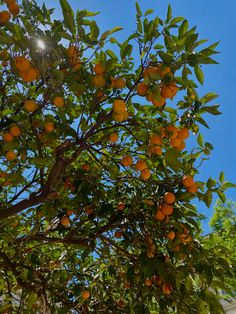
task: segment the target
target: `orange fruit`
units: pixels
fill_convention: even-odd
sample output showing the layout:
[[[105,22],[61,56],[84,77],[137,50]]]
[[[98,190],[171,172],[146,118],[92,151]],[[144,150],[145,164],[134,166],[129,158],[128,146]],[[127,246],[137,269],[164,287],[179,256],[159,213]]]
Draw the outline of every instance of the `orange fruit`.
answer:
[[[96,63],[93,69],[96,74],[99,75],[103,74],[105,72],[105,68],[101,63],[97,63],[97,65]]]
[[[160,208],[160,209],[165,216],[168,216],[172,214],[174,209],[173,208],[171,205],[167,204],[163,204]]]
[[[73,210],[66,210],[66,214],[67,216],[71,216],[73,214]]]
[[[172,240],[175,238],[175,232],[174,231],[170,231],[167,235],[167,239],[168,237],[171,241]]]
[[[124,308],[125,306],[125,301],[123,299],[119,299],[118,301],[118,305],[120,308]]]
[[[18,4],[17,3],[13,3],[9,5],[8,6],[9,11],[13,16],[17,16],[19,13],[20,12],[20,8]]]
[[[156,275],[153,277],[155,278],[155,282],[159,285],[163,284],[162,283],[162,281],[161,277],[160,277]]]
[[[2,135],[2,136],[5,142],[9,142],[13,141],[14,138],[12,134],[8,132],[7,132]]]
[[[104,87],[106,83],[105,79],[103,75],[98,75],[94,76],[92,80],[95,86],[95,87],[102,88]]]
[[[161,99],[157,100],[154,98],[153,97],[151,101],[152,103],[155,107],[161,107],[165,105],[166,103],[166,99],[164,97],[160,96],[159,98]]]
[[[165,78],[164,77],[167,73],[171,73],[171,69],[167,66],[162,63],[161,63],[157,66],[157,70],[161,78]]]
[[[147,169],[142,170],[141,173],[141,178],[145,180],[148,180],[151,176],[150,170],[146,168]]]
[[[157,155],[161,156],[162,154],[162,148],[159,146],[155,145],[150,147],[152,148],[150,149],[151,153]]]
[[[8,23],[11,17],[11,15],[8,11],[4,10],[5,11],[1,11],[0,14],[0,25],[4,25]]]
[[[138,160],[135,166],[138,171],[142,171],[146,169],[147,169],[147,165],[145,161],[143,160]]]
[[[122,113],[120,113],[112,112],[112,117],[114,120],[114,121],[118,122],[122,122],[126,120],[127,120],[128,116],[128,112],[126,111]]]
[[[152,286],[153,282],[151,279],[145,279],[145,280],[144,284],[149,287]]]
[[[86,206],[85,210],[86,214],[90,216],[91,215],[95,212],[94,211],[93,207],[89,206]]]
[[[71,63],[72,65],[72,72],[74,72],[80,69],[82,65],[80,60],[78,58],[75,63]]]
[[[54,131],[55,130],[55,126],[54,122],[51,122],[49,121],[45,123],[44,127],[45,131],[49,133]]]
[[[32,67],[29,68],[29,69],[23,72],[21,70],[20,75],[20,76],[24,82],[31,82],[37,79],[37,78],[39,74],[38,70],[36,68]]]
[[[122,100],[118,99],[114,101],[113,106],[112,108],[114,112],[120,114],[125,112],[126,110],[126,104],[124,100]]]
[[[187,188],[187,192],[195,194],[198,190],[198,185],[195,181],[192,186],[191,184],[191,186]]]
[[[170,143],[172,147],[177,147],[175,148],[179,147],[181,143],[181,139],[180,139],[177,137],[173,138],[172,138],[170,142]]]
[[[180,130],[179,128],[178,134],[178,138],[182,139],[183,140],[188,138],[189,136],[189,130],[186,128],[181,128]]]
[[[90,168],[89,164],[84,164],[81,166],[82,170],[87,171],[91,170],[90,169]]]
[[[170,138],[172,139],[177,137],[178,133],[178,128],[173,125],[168,125],[166,128],[167,133]]]
[[[137,87],[137,94],[140,96],[146,96],[148,92],[148,86],[143,82],[142,82],[138,84]]]
[[[174,83],[167,85],[163,85],[161,89],[161,96],[165,98],[172,98],[177,94],[178,88],[179,87],[176,87]]]
[[[133,161],[132,157],[127,155],[125,156],[121,159],[121,164],[126,167],[128,167],[132,165]]]
[[[150,144],[153,145],[161,145],[162,143],[162,138],[158,135],[156,134],[152,134],[154,135],[151,135],[150,140]]]
[[[6,153],[6,157],[8,161],[12,161],[16,159],[17,158],[17,154],[13,151],[9,151]]]
[[[60,96],[56,96],[53,100],[53,104],[57,107],[63,107],[64,105],[64,98]]]
[[[70,225],[70,221],[68,217],[69,216],[63,216],[60,221],[61,225],[63,225],[65,227],[69,227]]]
[[[125,88],[126,84],[126,82],[124,78],[116,78],[114,82],[114,86],[115,88],[120,89]]]
[[[180,151],[184,150],[185,146],[186,146],[184,140],[181,140],[179,146],[175,147]]]
[[[163,215],[163,212],[159,209],[157,209],[157,210],[154,217],[156,220],[163,221],[165,218],[166,217],[164,213]]]
[[[143,75],[144,79],[146,80],[150,79],[148,80],[153,80],[155,81],[159,79],[160,77],[160,76],[158,72],[158,68],[153,66],[148,66],[145,70],[144,68]]]
[[[187,188],[191,187],[194,183],[194,180],[192,176],[188,175],[187,175],[183,177],[182,181],[183,185]]]
[[[89,299],[90,295],[90,291],[88,290],[84,290],[82,293],[82,298],[85,300]]]
[[[175,199],[175,194],[171,192],[166,192],[164,196],[164,201],[169,204],[170,204],[174,203],[176,198]]]
[[[77,57],[79,52],[78,47],[77,47],[73,45],[72,45],[68,47],[67,50],[67,55],[72,58],[75,56]]]
[[[24,104],[24,109],[28,112],[33,112],[38,109],[38,105],[35,101],[31,100],[26,100]]]
[[[5,0],[5,2],[7,5],[8,6],[12,4],[16,3],[16,0]]]
[[[12,136],[16,137],[20,135],[21,133],[21,132],[20,128],[16,125],[12,125],[9,130]]]
[[[111,135],[110,133],[109,140],[113,143],[114,143],[118,141],[119,137],[118,133],[112,133]]]
[[[116,231],[114,234],[115,237],[117,238],[121,238],[122,236],[122,231]]]
[[[161,289],[162,287],[162,292],[167,295],[168,295],[172,292],[173,288],[171,284],[169,283],[163,283]]]
[[[126,205],[125,204],[125,203],[120,202],[117,207],[117,209],[121,211],[124,210]]]
[[[24,72],[28,70],[29,70],[30,66],[31,66],[30,62],[26,57],[22,56],[17,56],[19,57],[15,57],[14,62],[15,66],[20,72]]]

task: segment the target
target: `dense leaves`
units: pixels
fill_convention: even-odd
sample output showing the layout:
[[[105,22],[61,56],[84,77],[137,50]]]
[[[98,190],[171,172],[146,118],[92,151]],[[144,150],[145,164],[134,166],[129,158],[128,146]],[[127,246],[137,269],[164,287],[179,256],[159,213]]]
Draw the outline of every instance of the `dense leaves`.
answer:
[[[223,200],[226,187],[234,186],[221,176],[219,182],[211,178],[207,182],[195,181],[201,165],[213,148],[199,133],[201,125],[208,127],[205,116],[219,114],[218,105],[208,104],[217,96],[213,92],[202,96],[197,93],[198,83],[204,83],[202,64],[213,64],[216,44],[200,49],[205,40],[199,40],[196,27],[190,28],[187,20],[182,17],[173,17],[170,5],[165,21],[158,17],[148,18],[154,12],[150,9],[143,14],[140,6],[136,4],[137,29],[121,44],[113,35],[122,28],[118,26],[101,33],[94,17],[99,13],[82,10],[74,13],[68,1],[60,0],[63,20],[52,20],[53,11],[44,5],[40,8],[35,1],[23,0],[21,5],[13,10],[10,1],[6,1],[0,12],[0,91],[0,167],[0,233],[1,237],[0,266],[0,311],[8,313],[135,313],[222,313],[218,292],[224,276],[232,276],[231,264],[220,249],[204,246],[200,239],[199,213],[191,203],[194,197],[210,206],[213,193],[217,193]]]

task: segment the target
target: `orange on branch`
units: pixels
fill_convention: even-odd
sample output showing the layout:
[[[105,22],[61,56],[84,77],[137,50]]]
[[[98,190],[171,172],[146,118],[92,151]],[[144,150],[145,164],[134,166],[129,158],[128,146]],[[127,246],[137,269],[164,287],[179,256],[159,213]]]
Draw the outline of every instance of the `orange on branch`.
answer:
[[[173,211],[174,211],[173,206],[172,206],[169,204],[162,204],[160,208],[160,209],[165,216],[167,216],[172,215]]]
[[[17,125],[12,125],[9,130],[12,136],[17,137],[21,134],[21,130],[20,129]]]
[[[16,3],[16,0],[4,0],[4,1],[7,5],[8,6],[12,4]]]
[[[150,145],[161,145],[162,143],[162,139],[159,135],[155,134],[153,134],[152,136],[151,134],[150,141]]]
[[[151,176],[150,170],[146,168],[147,169],[142,170],[141,173],[141,178],[145,180],[148,180]]]
[[[161,146],[156,145],[152,145],[154,146],[151,146],[150,151],[152,154],[161,156],[162,154],[162,150]]]
[[[32,67],[29,68],[29,69],[23,72],[20,72],[20,77],[21,77],[23,81],[27,83],[32,82],[38,78],[39,72],[36,68]]]
[[[182,128],[178,130],[178,138],[182,139],[183,140],[187,139],[189,136],[189,130],[186,128]]]
[[[14,4],[10,4],[8,7],[9,11],[13,16],[17,16],[18,15],[20,11],[20,6],[16,3],[12,3]]]
[[[0,11],[0,25],[4,25],[8,23],[11,18],[11,14],[7,11],[5,9],[4,11]]]
[[[170,142],[170,143],[172,147],[177,147],[175,148],[179,147],[181,143],[181,139],[180,139],[177,137],[173,138],[172,138]]]
[[[163,293],[167,295],[171,294],[171,293],[173,289],[172,285],[169,283],[163,283],[161,288]]]
[[[90,291],[88,290],[84,290],[82,293],[82,297],[85,301],[86,300],[90,298]]]
[[[181,139],[180,143],[176,148],[180,151],[184,150],[184,149],[186,145],[183,139],[182,141]]]
[[[135,166],[138,171],[142,171],[146,169],[147,169],[147,165],[145,161],[143,160],[138,160]]]
[[[194,180],[192,176],[188,175],[187,175],[183,177],[182,181],[183,185],[187,188],[191,187],[194,183]]]
[[[104,64],[98,63],[96,64],[95,64],[93,69],[96,74],[99,75],[106,73],[105,72],[105,67],[102,65]]]
[[[47,133],[53,132],[55,130],[55,126],[54,122],[51,122],[49,121],[45,123],[44,128]]]
[[[112,112],[112,117],[114,121],[118,122],[122,122],[126,120],[127,120],[128,116],[129,115],[127,111],[126,111],[122,113],[120,113]]]
[[[187,192],[194,194],[198,191],[198,185],[195,181],[192,186],[191,184],[191,186],[187,188]]]
[[[148,86],[143,82],[142,82],[138,84],[137,87],[137,94],[140,96],[146,96],[148,92]]]
[[[158,100],[153,97],[152,98],[151,103],[152,101],[152,104],[156,107],[163,107],[166,103],[166,99],[164,98],[160,95],[159,99]]]
[[[124,78],[116,78],[114,82],[114,87],[118,89],[122,89],[125,88],[126,84],[126,82]]]
[[[6,157],[8,161],[12,161],[16,159],[17,159],[17,154],[13,151],[9,151],[6,153]]]
[[[14,138],[12,134],[8,132],[7,132],[2,135],[2,136],[5,142],[12,142]]]
[[[149,286],[148,287],[152,286],[153,282],[151,279],[145,279],[145,283],[144,281],[145,286]]]
[[[154,216],[155,219],[159,221],[163,221],[166,217],[166,215],[158,208]]]
[[[132,165],[133,161],[132,157],[128,155],[124,156],[121,160],[121,164],[126,167],[128,167]]]
[[[113,104],[113,107],[112,108],[115,113],[121,114],[125,112],[126,110],[126,105],[125,101],[120,99],[116,99]]]
[[[53,100],[53,104],[57,107],[63,107],[65,103],[64,102],[64,98],[60,96],[56,96]]]
[[[28,112],[33,112],[38,109],[39,106],[38,105],[34,100],[26,100],[24,103],[24,109]]]
[[[170,204],[174,203],[176,198],[175,199],[175,194],[171,192],[166,192],[164,196],[164,201],[169,204]]]
[[[165,98],[172,98],[177,94],[178,88],[174,83],[172,83],[168,85],[163,85],[161,89],[161,96]]]
[[[120,202],[117,207],[118,210],[123,211],[124,210],[126,206],[125,203]]]
[[[170,67],[167,66],[162,63],[160,63],[157,67],[157,71],[159,74],[161,78],[165,78],[164,77],[167,73],[171,73],[171,71]]]
[[[70,225],[70,221],[68,217],[69,216],[63,216],[60,221],[61,225],[63,225],[65,227],[69,227]]]
[[[174,231],[170,231],[167,235],[167,238],[171,240],[174,240],[175,236],[176,236]]]
[[[169,125],[166,127],[166,131],[168,135],[168,137],[170,137],[172,139],[177,137],[178,133],[178,128],[173,125]]]
[[[14,61],[15,67],[16,67],[18,71],[23,72],[24,72],[30,69],[31,65],[30,61],[25,57],[23,56],[18,56],[16,57],[15,57]]]
[[[121,238],[123,234],[122,231],[118,230],[120,231],[116,231],[114,234],[115,237],[117,238]]]
[[[98,75],[94,76],[92,80],[94,85],[96,86],[94,87],[102,88],[104,87],[106,83],[105,78],[102,74],[100,75]]]
[[[110,133],[109,139],[112,143],[116,143],[118,141],[119,137],[118,133],[112,133],[111,135]]]

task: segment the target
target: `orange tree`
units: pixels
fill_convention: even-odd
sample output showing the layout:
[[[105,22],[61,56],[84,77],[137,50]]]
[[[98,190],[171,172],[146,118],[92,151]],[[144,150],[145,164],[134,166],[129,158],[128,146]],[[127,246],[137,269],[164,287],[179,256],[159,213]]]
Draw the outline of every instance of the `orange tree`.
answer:
[[[23,0],[20,6],[13,0],[2,2],[0,17],[0,91],[0,125],[1,129],[0,154],[0,232],[1,236],[0,265],[0,288],[1,312],[8,313],[143,313],[221,313],[222,309],[218,299],[218,286],[229,290],[223,276],[232,276],[231,267],[221,248],[204,248],[200,240],[199,214],[191,202],[195,197],[210,206],[213,192],[224,198],[224,190],[232,184],[210,179],[206,182],[196,182],[194,178],[203,160],[208,158],[213,145],[204,141],[199,131],[200,125],[208,126],[202,116],[206,113],[219,115],[218,106],[207,104],[217,96],[213,92],[200,97],[197,92],[198,84],[205,80],[200,64],[216,63],[211,57],[217,44],[201,49],[204,40],[199,40],[195,27],[189,28],[188,21],[182,17],[172,17],[170,5],[165,21],[158,17],[150,19],[151,9],[143,13],[136,3],[137,28],[122,44],[112,35],[121,28],[116,27],[101,34],[93,16],[97,14],[82,9],[75,14],[66,0],[60,0],[64,20],[52,20],[53,10],[38,6],[36,1]],[[197,133],[197,143],[190,139],[186,150],[185,143]]]

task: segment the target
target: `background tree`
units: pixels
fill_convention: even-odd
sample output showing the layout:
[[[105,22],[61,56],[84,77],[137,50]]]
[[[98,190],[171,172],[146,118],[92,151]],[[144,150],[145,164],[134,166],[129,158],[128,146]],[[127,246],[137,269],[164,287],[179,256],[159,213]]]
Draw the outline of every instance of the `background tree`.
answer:
[[[0,122],[1,132],[0,161],[1,165],[0,216],[1,249],[0,253],[1,277],[0,276],[1,311],[7,313],[69,313],[172,313],[223,313],[217,293],[223,277],[233,275],[230,263],[220,247],[216,249],[205,247],[199,241],[199,214],[190,201],[196,197],[210,206],[214,191],[223,198],[227,186],[221,176],[218,182],[210,178],[206,183],[193,180],[200,166],[213,148],[199,133],[200,124],[209,127],[202,116],[206,113],[219,115],[218,106],[207,104],[217,96],[212,92],[200,97],[197,92],[198,84],[203,84],[204,76],[200,65],[217,63],[211,58],[218,43],[200,49],[206,41],[197,38],[196,27],[190,28],[187,20],[182,17],[173,17],[170,5],[165,19],[148,17],[154,10],[143,12],[136,3],[137,28],[122,44],[112,35],[121,28],[116,27],[101,34],[94,17],[97,13],[80,10],[75,15],[67,0],[60,0],[64,21],[52,19],[53,10],[38,6],[36,2],[24,0],[20,6],[13,0],[6,0],[0,15],[1,102]],[[185,147],[185,143],[192,133],[198,134],[196,144],[194,140]]]

